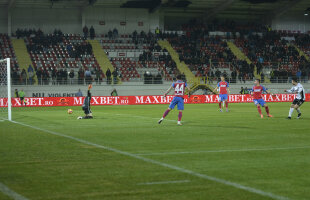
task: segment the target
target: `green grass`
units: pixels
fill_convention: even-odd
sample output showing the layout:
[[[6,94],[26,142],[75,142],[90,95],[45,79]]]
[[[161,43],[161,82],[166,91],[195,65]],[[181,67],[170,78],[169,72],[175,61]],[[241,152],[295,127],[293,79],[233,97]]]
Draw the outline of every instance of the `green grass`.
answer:
[[[310,104],[306,103],[301,107],[303,118],[297,121],[295,112],[292,121],[286,120],[290,103],[269,103],[270,110],[274,117],[261,119],[253,104],[230,104],[230,113],[219,113],[217,104],[185,105],[182,127],[176,125],[177,111],[171,111],[166,120],[158,126],[157,122],[168,105],[122,106],[114,106],[92,107],[95,118],[91,120],[76,120],[77,116],[82,115],[81,107],[73,107],[73,115],[66,114],[68,107],[42,108],[13,108],[13,120],[46,130],[52,131],[116,149],[202,174],[215,177],[291,199],[310,199],[309,187],[310,183],[310,136],[309,132],[310,112]],[[43,200],[116,199],[173,199],[251,200],[272,199],[268,197],[205,179],[186,173],[107,150],[39,130],[5,121],[0,123],[0,181],[16,192],[32,200],[39,199]],[[146,185],[142,183],[186,180],[190,182],[179,183]],[[0,192],[0,199],[11,199]]]

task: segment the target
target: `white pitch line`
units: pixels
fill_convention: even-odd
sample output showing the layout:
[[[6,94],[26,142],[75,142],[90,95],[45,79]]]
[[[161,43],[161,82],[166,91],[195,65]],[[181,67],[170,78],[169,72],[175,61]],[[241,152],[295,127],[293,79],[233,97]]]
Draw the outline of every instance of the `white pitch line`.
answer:
[[[178,180],[174,181],[166,181],[152,182],[140,183],[136,185],[150,185],[165,184],[169,184],[182,183],[186,183],[191,181],[189,180]]]
[[[270,148],[261,148],[253,149],[240,149],[222,150],[215,150],[197,151],[179,152],[163,152],[145,153],[136,153],[135,155],[143,156],[144,155],[169,155],[186,154],[191,154],[208,153],[214,153],[231,152],[240,152],[257,151],[266,151],[281,150],[285,150],[302,149],[309,149],[310,147],[310,146],[302,146],[300,147],[288,147]]]
[[[43,132],[62,137],[66,138],[82,143],[99,148],[114,152],[123,155],[141,160],[146,162],[178,171],[187,174],[207,180],[212,181],[226,185],[234,187],[238,189],[257,194],[265,197],[269,197],[272,198],[276,200],[289,200],[289,198],[282,196],[277,195],[270,192],[266,192],[252,187],[246,186],[240,184],[215,177],[204,174],[203,174],[186,169],[173,165],[162,162],[147,158],[114,148],[109,147],[90,142],[88,141],[63,134],[48,130],[30,125],[19,122],[14,121],[10,121],[13,123],[32,128]]]
[[[19,194],[12,190],[8,187],[2,183],[0,181],[0,190],[1,192],[15,200],[30,200],[25,197]]]

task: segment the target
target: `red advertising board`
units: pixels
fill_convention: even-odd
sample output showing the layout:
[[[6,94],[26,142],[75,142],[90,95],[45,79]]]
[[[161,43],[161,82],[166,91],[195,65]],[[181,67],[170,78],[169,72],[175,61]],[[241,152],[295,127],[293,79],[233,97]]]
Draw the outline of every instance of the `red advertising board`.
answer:
[[[119,96],[115,97],[109,96],[96,96],[92,97],[91,105],[134,105],[157,104],[166,104],[170,103],[174,96],[168,96],[165,98],[162,96],[156,96]],[[37,107],[64,106],[81,106],[85,97],[30,97],[25,99],[28,106]],[[189,99],[186,95],[183,101],[187,104],[195,104],[214,103],[218,103],[218,95],[192,95]],[[262,96],[266,102],[292,102],[296,95],[294,94],[277,94],[273,96],[266,94]],[[252,95],[239,95],[229,95],[229,103],[248,103],[253,102]],[[21,105],[19,98],[12,98],[12,107],[20,107]],[[7,106],[7,98],[0,98],[0,107],[4,107]],[[306,94],[307,102],[310,98],[310,94]]]

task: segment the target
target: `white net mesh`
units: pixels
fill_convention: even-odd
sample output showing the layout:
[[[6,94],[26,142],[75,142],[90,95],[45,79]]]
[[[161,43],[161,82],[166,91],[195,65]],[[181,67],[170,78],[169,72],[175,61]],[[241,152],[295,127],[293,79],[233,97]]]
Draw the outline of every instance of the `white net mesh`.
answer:
[[[9,84],[8,83],[9,77],[7,76],[8,72],[7,67],[7,59],[3,59],[5,60],[0,60],[0,120],[2,120],[9,119],[10,105],[8,102],[8,89],[9,91],[11,90],[7,88],[11,85]]]

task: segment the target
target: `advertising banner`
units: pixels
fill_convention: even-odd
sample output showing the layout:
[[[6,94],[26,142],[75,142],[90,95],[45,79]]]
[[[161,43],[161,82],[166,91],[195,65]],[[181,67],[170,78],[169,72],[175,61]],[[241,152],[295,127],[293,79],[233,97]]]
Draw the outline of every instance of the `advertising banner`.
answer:
[[[162,96],[156,96],[152,95],[150,96],[93,96],[91,101],[91,105],[138,105],[161,104],[169,104],[172,100],[174,96],[168,96],[165,98]],[[30,97],[28,98],[26,97],[27,106],[36,107],[64,106],[81,106],[85,97]],[[186,94],[184,97],[184,102],[187,104],[197,104],[214,103],[218,103],[218,95],[191,95],[189,98]],[[263,99],[267,102],[292,102],[297,94],[276,94],[274,97],[268,94],[264,94]],[[253,99],[251,95],[242,95],[234,94],[229,96],[229,103],[252,103]],[[20,107],[21,105],[19,98],[12,98],[12,107]],[[7,98],[0,98],[0,107],[7,107]],[[310,94],[306,94],[306,101],[309,101],[310,97]]]

